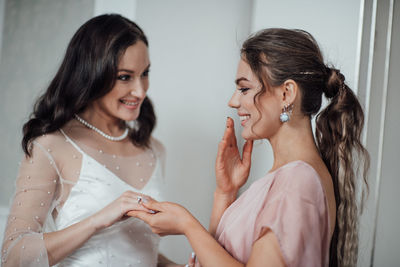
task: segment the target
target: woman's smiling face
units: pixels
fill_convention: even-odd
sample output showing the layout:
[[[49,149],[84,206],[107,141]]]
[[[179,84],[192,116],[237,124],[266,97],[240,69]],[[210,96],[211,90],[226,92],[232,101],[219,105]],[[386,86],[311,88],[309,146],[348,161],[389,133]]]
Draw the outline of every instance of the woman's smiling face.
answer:
[[[254,74],[249,65],[245,60],[242,59],[239,61],[236,78],[236,83],[237,89],[234,93],[228,104],[231,108],[236,108],[243,128],[242,133],[242,137],[247,140],[262,139],[266,138],[268,139],[276,133],[281,125],[279,118],[279,116],[282,110],[282,95],[279,90],[274,90],[274,88],[266,88],[265,92],[259,95],[256,94],[261,91],[262,85],[256,74]]]
[[[144,42],[139,41],[133,45],[128,47],[125,52],[121,57],[118,66],[118,72],[114,87],[106,95],[95,101],[94,106],[101,109],[102,112],[112,117],[126,121],[129,121],[137,119],[140,113],[140,108],[142,103],[146,96],[147,91],[149,87],[149,81],[148,76],[150,64],[148,52],[148,49]]]

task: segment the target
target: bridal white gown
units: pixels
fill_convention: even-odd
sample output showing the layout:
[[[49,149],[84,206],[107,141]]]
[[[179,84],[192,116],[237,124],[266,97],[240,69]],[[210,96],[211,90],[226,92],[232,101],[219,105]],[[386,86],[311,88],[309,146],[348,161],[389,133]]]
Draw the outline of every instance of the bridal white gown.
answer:
[[[32,157],[26,158],[22,161],[16,185],[16,193],[12,202],[2,250],[2,266],[49,266],[48,257],[43,238],[43,233],[61,230],[84,219],[100,210],[116,199],[124,192],[129,190],[146,194],[158,200],[162,199],[162,186],[164,182],[162,175],[163,147],[158,141],[151,139],[151,147],[134,156],[123,156],[107,153],[106,149],[96,149],[85,144],[85,140],[93,140],[82,138],[81,144],[61,130],[54,133],[37,138],[33,144],[32,151]],[[130,218],[119,222],[95,234],[82,246],[56,265],[59,266],[157,266],[159,236],[152,233],[148,225],[136,218]],[[96,142],[88,141],[89,145]]]

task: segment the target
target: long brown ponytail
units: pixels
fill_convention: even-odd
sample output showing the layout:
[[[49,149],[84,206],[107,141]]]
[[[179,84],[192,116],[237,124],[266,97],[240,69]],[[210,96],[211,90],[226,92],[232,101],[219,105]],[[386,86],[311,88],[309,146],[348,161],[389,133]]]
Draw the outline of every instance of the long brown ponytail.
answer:
[[[362,109],[356,97],[350,88],[346,85],[344,76],[338,69],[329,69],[330,71],[326,86],[324,92],[327,98],[330,98],[330,104],[316,116],[316,136],[317,142],[321,155],[331,174],[333,181],[337,206],[337,216],[336,225],[331,247],[331,265],[336,266],[355,266],[357,263],[358,241],[358,211],[356,197],[357,186],[356,182],[357,174],[354,169],[354,166],[357,161],[364,159],[364,163],[361,163],[364,169],[363,176],[366,186],[366,174],[369,162],[369,157],[367,152],[360,142],[360,139],[364,121],[364,117]]]
[[[337,208],[336,225],[331,243],[330,256],[330,266],[355,266],[357,262],[358,246],[358,213],[356,190],[359,185],[357,181],[359,165],[363,167],[362,180],[363,184],[367,186],[366,175],[369,165],[369,155],[361,143],[360,139],[364,121],[363,111],[356,97],[350,88],[346,85],[344,76],[337,69],[326,67],[322,55],[315,39],[305,31],[273,28],[260,31],[245,41],[241,51],[243,59],[247,62],[262,84],[261,90],[256,97],[264,93],[268,87],[279,86],[289,79],[295,80],[301,90],[302,101],[301,108],[302,113],[311,117],[320,111],[323,93],[330,101],[329,105],[316,116],[316,141],[320,154],[329,170],[333,181]]]

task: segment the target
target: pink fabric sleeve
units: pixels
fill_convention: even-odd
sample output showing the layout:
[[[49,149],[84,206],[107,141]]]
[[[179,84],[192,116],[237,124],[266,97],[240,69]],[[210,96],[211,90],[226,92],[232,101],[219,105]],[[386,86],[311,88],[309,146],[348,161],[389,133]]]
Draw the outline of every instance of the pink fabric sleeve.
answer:
[[[281,251],[287,266],[326,266],[327,262],[327,251],[329,251],[329,242],[327,239],[329,235],[329,231],[327,207],[324,193],[317,174],[307,170],[307,166],[304,166],[295,168],[296,172],[292,172],[291,169],[282,171],[282,173],[276,174],[281,176],[271,188],[271,193],[265,201],[265,205],[257,217],[255,233],[255,241],[259,238],[260,233],[266,228],[270,229],[276,236],[280,245]]]

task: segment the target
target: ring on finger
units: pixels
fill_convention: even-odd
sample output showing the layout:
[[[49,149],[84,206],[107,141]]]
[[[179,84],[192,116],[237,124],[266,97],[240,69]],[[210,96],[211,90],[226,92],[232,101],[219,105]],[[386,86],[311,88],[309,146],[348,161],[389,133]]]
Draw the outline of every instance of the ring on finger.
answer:
[[[140,204],[141,204],[142,200],[142,197],[141,196],[137,196],[137,203]]]

